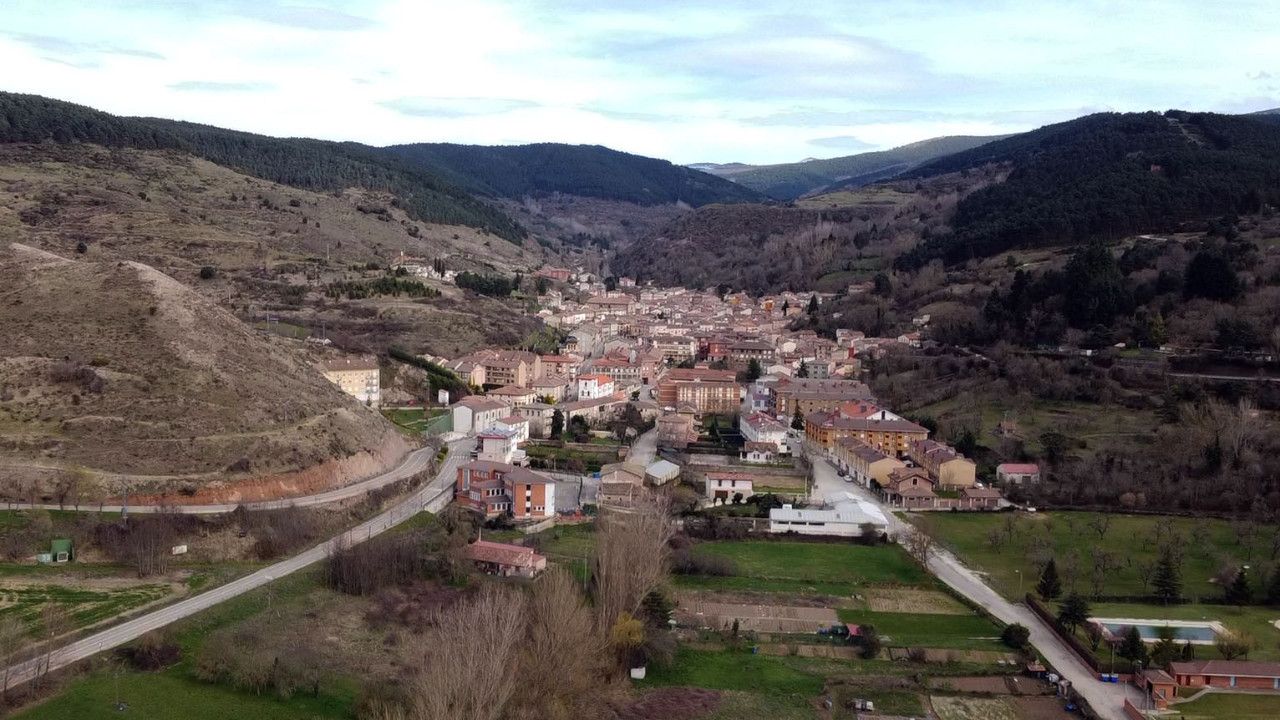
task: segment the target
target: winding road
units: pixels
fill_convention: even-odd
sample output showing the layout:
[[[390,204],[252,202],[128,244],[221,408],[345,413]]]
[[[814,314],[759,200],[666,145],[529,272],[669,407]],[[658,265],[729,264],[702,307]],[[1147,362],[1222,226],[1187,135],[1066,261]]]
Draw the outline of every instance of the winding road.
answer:
[[[1030,629],[1030,642],[1061,677],[1068,680],[1099,717],[1105,720],[1128,720],[1122,708],[1126,697],[1141,708],[1143,699],[1140,692],[1130,684],[1103,683],[1047,625],[1025,605],[1012,603],[996,592],[976,573],[961,562],[947,550],[935,546],[927,564],[929,571],[946,584],[1005,623],[1018,623]],[[833,497],[838,493],[850,493],[881,508],[888,520],[887,531],[900,538],[910,525],[893,514],[892,509],[882,503],[867,489],[854,482],[844,482],[832,464],[817,452],[812,452],[815,481],[813,493],[815,501]]]
[[[382,533],[422,511],[437,512],[450,502],[457,467],[467,460],[472,439],[450,442],[448,453],[435,478],[406,499],[373,518],[304,552],[202,593],[92,634],[54,650],[48,657],[42,655],[9,668],[9,687],[14,687],[34,679],[38,674],[58,669],[139,638],[145,634],[262,586],[274,580],[312,565],[328,557],[335,549],[360,543]],[[427,467],[433,451],[411,453],[399,468],[338,492],[361,488],[356,494],[385,485],[418,472]],[[227,512],[236,506],[227,506],[222,510],[205,509],[216,506],[191,506],[200,508],[189,512]]]
[[[174,512],[188,514],[221,514],[231,512],[240,507],[250,510],[267,510],[291,507],[309,507],[323,505],[358,497],[419,473],[430,467],[432,459],[437,451],[429,447],[408,453],[398,466],[386,472],[346,486],[311,495],[268,501],[220,504],[123,505],[119,504],[93,505],[82,504],[73,506],[47,503],[32,503],[9,502],[4,504],[5,509],[18,510],[38,509],[89,512],[121,512],[126,509],[131,513]]]

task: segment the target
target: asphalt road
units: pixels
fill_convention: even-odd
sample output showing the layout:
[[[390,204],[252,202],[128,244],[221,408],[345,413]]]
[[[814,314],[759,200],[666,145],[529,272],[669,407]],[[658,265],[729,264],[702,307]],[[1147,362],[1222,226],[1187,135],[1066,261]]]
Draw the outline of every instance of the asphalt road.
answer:
[[[129,513],[152,513],[164,511],[191,514],[219,514],[231,512],[240,507],[250,510],[262,510],[323,505],[362,496],[371,490],[375,490],[416,474],[428,468],[436,451],[430,448],[425,448],[408,453],[399,466],[385,473],[342,487],[312,495],[277,500],[236,504],[186,505],[127,505]],[[39,509],[90,512],[122,512],[126,507],[121,505],[72,505],[13,503],[4,503],[5,509]]]
[[[337,548],[357,544],[382,533],[425,509],[436,513],[450,502],[457,468],[468,459],[469,439],[449,443],[450,450],[436,477],[407,499],[364,523],[302,553],[205,592],[93,634],[54,650],[45,668],[45,656],[12,666],[9,672],[10,688],[32,680],[38,671],[55,670],[129,642],[149,632],[165,626],[252,590],[325,559]],[[418,472],[426,466],[421,455],[414,452],[402,466],[386,475],[400,473],[395,480]]]
[[[1020,623],[1030,630],[1030,641],[1060,676],[1068,680],[1099,716],[1107,720],[1127,720],[1122,708],[1125,697],[1142,708],[1142,694],[1130,684],[1102,683],[1094,674],[1043,621],[1024,605],[1011,603],[988,586],[982,578],[945,549],[935,547],[927,567],[939,579],[1005,623]],[[855,482],[844,482],[831,463],[815,456],[813,465],[815,477],[813,496],[815,502],[833,497],[838,493],[852,493],[860,499],[871,501],[880,506],[888,519],[888,531],[899,538],[909,526],[899,519],[869,491]]]
[[[656,427],[638,436],[631,446],[626,457],[626,462],[639,464],[646,467],[654,462],[656,455],[656,440],[657,432]]]

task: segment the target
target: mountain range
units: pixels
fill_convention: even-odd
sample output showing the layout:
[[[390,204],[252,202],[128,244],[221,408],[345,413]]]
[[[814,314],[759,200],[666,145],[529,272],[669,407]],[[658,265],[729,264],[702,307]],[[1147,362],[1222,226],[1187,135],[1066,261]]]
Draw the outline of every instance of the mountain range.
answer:
[[[726,178],[771,198],[787,200],[846,187],[858,187],[901,174],[939,157],[970,149],[1008,136],[945,136],[920,141],[888,150],[824,159],[808,159],[793,163],[766,165],[700,163],[689,167]]]

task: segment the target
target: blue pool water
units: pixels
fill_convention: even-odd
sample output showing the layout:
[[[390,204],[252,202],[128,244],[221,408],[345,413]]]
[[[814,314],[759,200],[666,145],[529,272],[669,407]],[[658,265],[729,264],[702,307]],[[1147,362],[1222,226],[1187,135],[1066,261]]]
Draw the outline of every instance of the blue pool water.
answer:
[[[1121,636],[1130,625],[1137,628],[1140,636],[1145,640],[1155,641],[1159,638],[1158,629],[1163,625],[1155,625],[1135,623],[1104,623],[1104,627],[1115,636]],[[1216,634],[1212,627],[1204,626],[1180,627],[1174,626],[1174,639],[1207,642],[1215,641]]]

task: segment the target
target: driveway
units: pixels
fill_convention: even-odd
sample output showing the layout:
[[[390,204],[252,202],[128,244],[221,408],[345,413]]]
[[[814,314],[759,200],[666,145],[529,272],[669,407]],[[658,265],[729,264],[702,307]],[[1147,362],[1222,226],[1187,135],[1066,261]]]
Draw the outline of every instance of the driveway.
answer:
[[[980,576],[967,567],[948,551],[936,546],[926,568],[940,580],[1005,623],[1020,623],[1030,630],[1030,641],[1059,675],[1068,680],[1099,716],[1107,720],[1127,720],[1122,708],[1126,696],[1141,708],[1142,694],[1131,685],[1103,683],[1043,621],[1024,605],[1010,602],[990,588]],[[814,486],[813,495],[815,502],[837,497],[837,493],[851,493],[857,497],[877,504],[888,519],[888,531],[899,539],[910,525],[897,517],[888,506],[881,504],[871,491],[854,482],[844,482],[833,465],[813,451]]]
[[[653,462],[656,456],[656,427],[642,434],[634,442],[627,453],[626,462],[639,464],[646,467]]]
[[[436,477],[407,499],[364,523],[302,553],[200,594],[93,634],[57,649],[50,655],[47,667],[43,656],[12,666],[9,671],[9,686],[13,687],[32,680],[40,673],[56,670],[101,652],[130,642],[145,634],[245,593],[325,559],[337,548],[358,544],[382,533],[424,510],[438,512],[450,502],[457,469],[468,457],[468,440],[449,444],[449,452]],[[417,462],[410,457],[402,468],[415,466]]]

